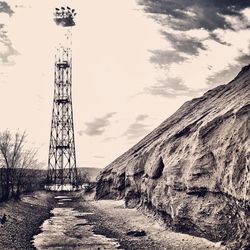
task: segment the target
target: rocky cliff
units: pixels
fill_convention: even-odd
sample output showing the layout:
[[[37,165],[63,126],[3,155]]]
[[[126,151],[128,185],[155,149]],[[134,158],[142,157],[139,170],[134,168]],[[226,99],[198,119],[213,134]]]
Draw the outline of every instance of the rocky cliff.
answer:
[[[127,206],[144,208],[159,216],[174,230],[205,237],[214,241],[222,241],[233,249],[250,249],[250,221],[249,217],[250,213],[250,138],[250,65],[243,68],[236,78],[226,85],[221,86],[209,91],[202,96],[185,103],[181,108],[141,141],[105,168],[103,172],[99,175],[96,190],[96,199],[106,198],[119,199],[124,198]]]

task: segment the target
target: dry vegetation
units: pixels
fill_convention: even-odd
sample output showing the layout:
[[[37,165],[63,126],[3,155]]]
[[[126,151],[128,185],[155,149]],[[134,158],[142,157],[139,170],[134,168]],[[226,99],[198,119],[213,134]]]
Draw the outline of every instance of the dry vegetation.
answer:
[[[36,158],[36,151],[27,147],[26,142],[27,137],[25,133],[16,132],[13,136],[10,131],[6,130],[0,134],[0,201],[4,201],[13,198],[18,199],[22,193],[26,192],[30,192],[39,189],[43,186],[45,180],[44,171],[39,171],[39,164]]]

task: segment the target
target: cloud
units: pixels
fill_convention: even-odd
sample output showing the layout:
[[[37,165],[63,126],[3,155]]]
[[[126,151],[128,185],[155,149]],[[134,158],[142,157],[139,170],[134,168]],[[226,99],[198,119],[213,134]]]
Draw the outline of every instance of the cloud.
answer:
[[[162,31],[162,33],[167,39],[171,44],[173,48],[177,51],[193,55],[198,54],[199,50],[206,50],[206,48],[203,44],[202,42],[195,38],[187,36],[188,35],[182,34],[175,34],[164,31]]]
[[[97,156],[92,156],[97,159],[102,159],[106,157],[102,156],[96,155]]]
[[[198,56],[202,50],[206,50],[205,41],[210,39],[226,46],[231,46],[230,42],[226,41],[216,33],[218,29],[225,30],[229,29],[234,31],[249,28],[248,20],[245,11],[250,5],[249,1],[239,0],[224,0],[220,1],[212,0],[156,0],[137,0],[140,4],[145,6],[145,11],[149,13],[152,18],[162,25],[161,33],[172,46],[172,50],[159,50],[151,51],[153,54],[150,60],[153,63],[159,64],[161,66],[169,66],[170,64],[183,62],[187,60],[187,56]],[[208,36],[204,38],[197,37],[188,35],[188,31],[201,31],[203,30],[208,32]]]
[[[9,15],[9,16],[13,16],[11,15],[15,13],[14,12],[8,4],[7,2],[1,1],[0,2],[0,13],[5,13]]]
[[[171,65],[169,64],[175,63],[179,64],[187,60],[188,58],[187,56],[190,55],[198,56],[200,51],[202,50],[206,50],[206,46],[202,43],[204,39],[200,39],[186,34],[183,32],[177,34],[169,32],[163,31],[161,31],[161,33],[170,43],[172,47],[172,50],[157,50],[149,51],[153,54],[150,59],[151,62],[159,65],[162,66]],[[215,36],[218,41],[218,39],[214,34],[213,36],[214,38]],[[186,57],[185,54],[187,55]]]
[[[113,112],[111,113],[109,113],[104,116],[100,118],[96,118],[95,120],[91,122],[85,123],[87,129],[78,131],[78,133],[81,137],[83,134],[87,134],[89,136],[95,136],[102,135],[105,131],[105,130],[110,124],[110,118],[111,118],[117,113]]]
[[[249,53],[247,54],[243,54],[236,59],[236,61],[241,65],[240,67],[246,66],[245,65],[250,63],[250,54],[249,56],[250,50],[250,46],[249,48]]]
[[[207,78],[207,84],[210,86],[217,86],[223,84],[225,84],[230,81],[234,79],[241,69],[241,68],[250,63],[250,55],[248,54],[243,54],[237,58],[234,64],[230,64],[224,69],[223,70],[216,73],[214,75]]]
[[[217,32],[213,32],[211,33],[210,34],[210,38],[215,41],[223,45],[230,46],[232,45],[227,41],[224,40],[222,36],[221,38],[218,34],[215,33]]]
[[[180,55],[179,52],[172,50],[165,51],[163,50],[156,50],[152,51],[149,51],[153,54],[150,59],[151,62],[157,64],[161,66],[169,65],[173,63],[179,63],[185,61],[187,58],[183,56]]]
[[[148,118],[148,115],[141,114],[143,115],[138,115],[136,119],[136,123],[137,122],[143,121]]]
[[[145,135],[151,131],[148,129],[148,125],[143,124],[142,121],[144,121],[149,117],[146,115],[138,115],[134,123],[132,123],[123,135],[124,136],[126,136],[128,140],[132,140],[137,139]]]
[[[13,63],[9,61],[9,57],[14,55],[18,55],[18,54],[17,50],[13,47],[12,43],[7,34],[8,34],[7,30],[5,29],[5,25],[4,23],[0,23],[0,59],[3,65],[8,65]],[[6,2],[0,2],[0,15],[4,15],[5,14],[9,15],[10,18],[14,12]]]
[[[210,87],[214,87],[223,84],[225,84],[231,80],[236,76],[239,71],[241,67],[238,65],[233,65],[229,64],[226,68],[221,71],[218,72],[211,76],[207,78],[207,83]]]
[[[138,0],[139,3],[145,6],[145,10],[150,13],[155,14],[159,14],[152,17],[163,25],[168,25],[175,29],[184,31],[192,29],[205,29],[211,31],[219,28],[222,29],[233,29],[232,23],[226,21],[224,15],[229,16],[243,18],[241,11],[250,5],[249,1],[241,0],[201,0],[156,0]]]
[[[145,89],[145,92],[152,95],[173,98],[180,96],[186,96],[193,97],[206,90],[206,86],[201,89],[198,87],[194,89],[187,86],[196,85],[196,81],[202,81],[203,87],[205,83],[210,87],[225,83],[231,80],[244,65],[249,63],[249,57],[247,53],[246,44],[248,43],[246,33],[250,26],[249,24],[250,2],[242,0],[222,0],[220,1],[212,0],[138,0],[150,17],[157,21],[161,26],[160,33],[167,42],[168,48],[159,50],[151,50],[152,55],[150,59],[151,62],[160,66],[160,68],[167,69],[170,77],[159,81],[155,84]],[[214,59],[220,52],[228,54],[222,67],[217,61],[211,63],[212,54],[216,52],[213,57]],[[197,75],[191,84],[191,74],[187,69],[188,65],[196,65]],[[242,42],[239,38],[241,34]],[[217,50],[220,46],[221,50]],[[238,53],[239,58],[236,58]],[[180,78],[175,78],[176,75]]]
[[[14,55],[18,55],[18,54],[17,50],[13,47],[11,40],[7,37],[6,33],[2,31],[1,26],[0,28],[0,58],[2,62],[2,64],[6,65],[11,64],[13,63],[11,61],[10,63],[9,57]]]
[[[160,80],[159,79],[158,84],[156,84],[148,88],[146,88],[144,92],[149,94],[152,95],[158,96],[171,98],[175,98],[178,96],[195,96],[203,90],[195,90],[190,88],[183,84],[182,80],[179,78],[166,78],[168,79]]]

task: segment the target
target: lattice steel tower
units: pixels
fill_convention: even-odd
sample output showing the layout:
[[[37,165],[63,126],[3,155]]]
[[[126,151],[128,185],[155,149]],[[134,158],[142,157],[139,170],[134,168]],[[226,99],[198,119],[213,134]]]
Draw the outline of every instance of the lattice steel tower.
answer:
[[[60,41],[56,49],[55,61],[54,84],[54,95],[52,116],[49,151],[48,164],[47,184],[50,186],[61,187],[68,184],[73,187],[77,186],[78,179],[77,176],[76,159],[73,118],[72,95],[72,28],[75,24],[74,17],[76,14],[74,9],[61,7],[60,9],[56,8],[54,20],[59,27],[58,28],[63,34],[63,38],[64,42]]]

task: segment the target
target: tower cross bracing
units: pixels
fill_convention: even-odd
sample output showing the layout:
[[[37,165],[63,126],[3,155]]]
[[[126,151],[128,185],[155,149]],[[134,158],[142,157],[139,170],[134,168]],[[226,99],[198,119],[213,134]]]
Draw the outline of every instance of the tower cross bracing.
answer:
[[[75,11],[68,7],[67,8],[61,7],[61,9],[56,8],[55,17],[54,19],[59,29],[63,29],[65,40],[66,38],[66,43],[59,43],[56,50],[54,70],[54,93],[51,126],[48,163],[47,185],[51,186],[59,186],[70,185],[73,187],[77,186],[77,181],[76,154],[75,150],[74,127],[73,116],[72,93],[72,28],[75,24],[74,21]]]

